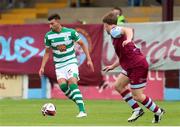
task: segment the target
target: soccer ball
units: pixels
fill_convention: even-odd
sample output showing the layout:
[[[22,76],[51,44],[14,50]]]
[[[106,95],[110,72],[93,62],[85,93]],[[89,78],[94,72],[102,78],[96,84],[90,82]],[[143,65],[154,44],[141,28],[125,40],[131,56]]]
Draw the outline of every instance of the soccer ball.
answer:
[[[55,116],[56,112],[56,108],[54,104],[50,103],[47,103],[43,105],[41,109],[42,113],[43,116],[47,116],[45,115],[50,116]]]

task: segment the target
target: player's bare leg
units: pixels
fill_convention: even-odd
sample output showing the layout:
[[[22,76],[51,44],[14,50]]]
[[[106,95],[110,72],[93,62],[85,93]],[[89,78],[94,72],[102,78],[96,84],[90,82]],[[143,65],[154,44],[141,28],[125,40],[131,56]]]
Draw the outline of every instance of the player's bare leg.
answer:
[[[140,107],[137,102],[133,99],[131,91],[129,89],[128,85],[130,82],[128,77],[123,74],[120,74],[117,79],[115,83],[115,88],[121,95],[124,101],[125,100],[128,104],[129,105],[130,105],[133,110],[133,111],[132,115],[128,118],[128,122],[133,122],[137,120],[138,118],[144,114],[144,112]]]

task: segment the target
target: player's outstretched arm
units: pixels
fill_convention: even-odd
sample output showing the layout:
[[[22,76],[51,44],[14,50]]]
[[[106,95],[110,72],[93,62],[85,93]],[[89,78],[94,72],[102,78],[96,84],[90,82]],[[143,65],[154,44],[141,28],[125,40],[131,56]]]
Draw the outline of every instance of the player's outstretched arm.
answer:
[[[77,42],[81,47],[86,55],[87,59],[87,63],[89,67],[90,66],[91,69],[94,73],[94,67],[89,53],[88,49],[84,44],[82,40],[81,40]]]
[[[44,72],[44,68],[49,58],[50,50],[52,49],[48,48],[45,48],[45,53],[43,57],[43,58],[39,72],[39,76],[42,76]]]

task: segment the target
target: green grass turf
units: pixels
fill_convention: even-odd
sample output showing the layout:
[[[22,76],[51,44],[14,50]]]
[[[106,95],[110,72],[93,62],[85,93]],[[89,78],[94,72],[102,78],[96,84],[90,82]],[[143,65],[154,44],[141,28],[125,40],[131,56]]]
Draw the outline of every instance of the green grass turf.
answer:
[[[126,103],[122,101],[108,100],[86,100],[85,103],[88,115],[89,116],[85,118],[79,119],[75,117],[78,112],[77,108],[75,104],[69,100],[43,99],[22,100],[2,99],[0,102],[0,126],[8,125],[23,126],[50,126],[65,125],[72,126],[70,125],[83,126],[93,125],[98,126],[139,126],[137,125],[146,126],[153,126],[154,124],[151,123],[153,117],[153,113],[145,109],[145,113],[143,117],[139,118],[136,122],[130,123],[127,122],[127,118],[131,115],[131,111],[130,107],[128,107]],[[155,125],[163,126],[180,125],[180,111],[179,104],[180,106],[180,101],[173,102],[167,101],[159,101],[156,103],[166,110],[166,113],[163,117],[161,123]],[[50,102],[55,104],[57,108],[57,112],[56,116],[51,117],[43,116],[42,115],[40,110],[43,104],[49,102]]]

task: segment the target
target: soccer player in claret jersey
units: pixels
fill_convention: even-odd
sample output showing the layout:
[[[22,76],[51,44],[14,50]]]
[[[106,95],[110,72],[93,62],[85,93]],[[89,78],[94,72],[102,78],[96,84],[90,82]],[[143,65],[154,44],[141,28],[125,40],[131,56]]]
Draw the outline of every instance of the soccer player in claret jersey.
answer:
[[[77,82],[79,78],[78,66],[78,62],[75,53],[74,47],[74,43],[75,43],[79,44],[85,53],[87,58],[87,64],[90,68],[91,70],[89,71],[94,71],[94,69],[92,61],[89,52],[87,48],[80,38],[79,34],[74,29],[68,28],[61,26],[60,21],[60,16],[57,14],[51,14],[48,19],[50,27],[50,31],[46,33],[45,38],[45,53],[43,57],[42,63],[39,72],[40,77],[44,72],[44,67],[48,60],[51,48],[53,51],[53,58],[55,66],[55,70],[57,78],[58,83],[60,86],[60,88],[64,93],[67,97],[76,103],[79,109],[79,114],[76,116],[79,118],[87,116],[87,114],[85,111],[84,103],[82,95],[78,87]]]
[[[132,116],[128,118],[128,122],[132,122],[137,120],[138,118],[144,114],[144,112],[137,102],[139,102],[154,113],[154,117],[152,121],[153,123],[157,123],[160,122],[162,116],[165,112],[165,110],[161,108],[158,107],[152,99],[144,94],[143,92],[146,85],[147,80],[148,68],[149,66],[144,55],[141,52],[139,48],[137,48],[133,42],[133,29],[126,27],[121,27],[116,25],[117,21],[117,17],[113,12],[109,12],[103,17],[104,29],[108,32],[106,33],[110,34],[113,39],[113,45],[116,53],[119,59],[119,61],[117,61],[111,65],[104,68],[104,71],[109,71],[120,65],[121,66],[123,70],[119,75],[115,83],[115,88],[121,95],[124,100],[130,105],[133,110]],[[130,88],[129,89],[128,84],[130,84]]]

